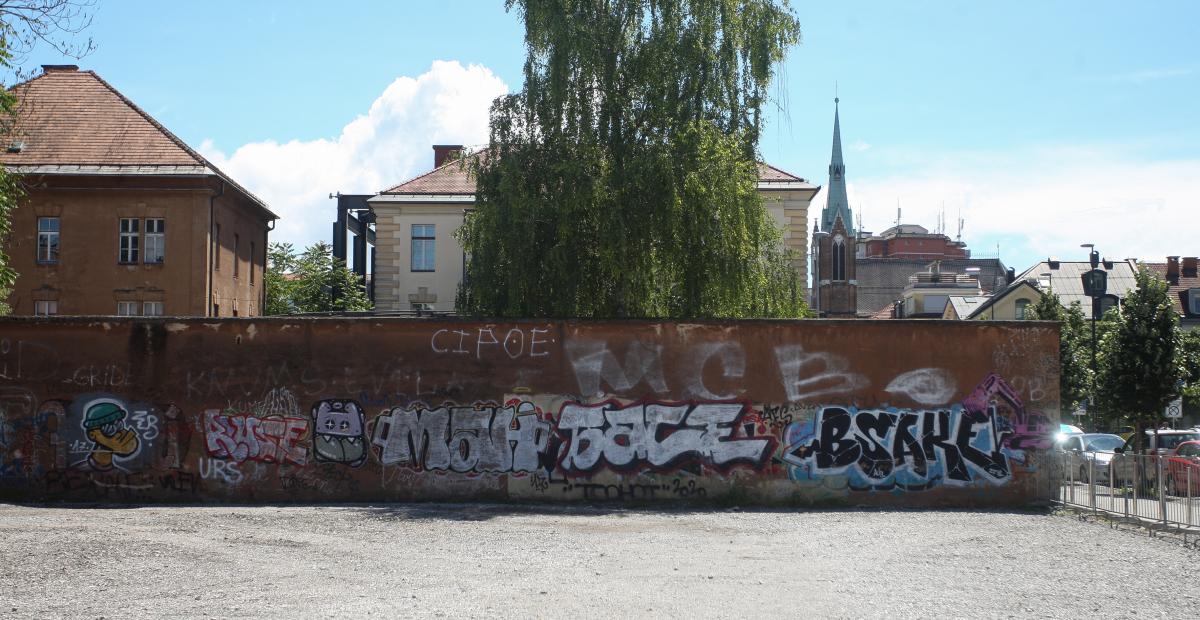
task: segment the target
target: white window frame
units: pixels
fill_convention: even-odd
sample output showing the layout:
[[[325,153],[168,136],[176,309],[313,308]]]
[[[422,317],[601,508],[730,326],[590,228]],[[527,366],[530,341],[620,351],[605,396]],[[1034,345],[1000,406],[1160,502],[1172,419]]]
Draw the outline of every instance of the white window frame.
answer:
[[[1195,315],[1200,315],[1200,288],[1192,288],[1188,290],[1189,313]]]
[[[35,305],[34,312],[35,316],[52,316],[58,314],[58,305],[57,300],[35,300]]]
[[[117,301],[117,316],[139,316],[138,309],[139,302],[135,301]]]
[[[165,260],[165,218],[146,218],[144,228],[145,242],[143,252],[143,261],[148,264],[162,264]]]
[[[163,316],[163,301],[146,301],[142,303],[142,316]]]
[[[60,231],[60,218],[53,216],[38,217],[37,228],[38,239],[37,244],[37,264],[57,264],[59,260],[60,244],[61,240]]]
[[[139,262],[140,254],[140,236],[139,231],[140,227],[138,218],[119,218],[119,248],[118,263],[123,264],[135,264]]]
[[[414,272],[434,272],[436,268],[436,224],[412,224],[411,229],[410,270]],[[418,248],[420,248],[420,260],[418,261]]]

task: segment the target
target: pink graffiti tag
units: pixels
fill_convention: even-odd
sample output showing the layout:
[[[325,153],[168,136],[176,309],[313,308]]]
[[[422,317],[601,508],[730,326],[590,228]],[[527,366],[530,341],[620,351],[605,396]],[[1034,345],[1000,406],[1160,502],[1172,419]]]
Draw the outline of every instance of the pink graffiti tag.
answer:
[[[269,463],[289,462],[303,466],[307,461],[307,448],[300,443],[308,434],[308,421],[302,418],[282,417],[269,417],[261,418],[250,415],[223,414],[216,410],[205,410],[204,423],[207,450],[210,456],[241,462],[248,460]]]

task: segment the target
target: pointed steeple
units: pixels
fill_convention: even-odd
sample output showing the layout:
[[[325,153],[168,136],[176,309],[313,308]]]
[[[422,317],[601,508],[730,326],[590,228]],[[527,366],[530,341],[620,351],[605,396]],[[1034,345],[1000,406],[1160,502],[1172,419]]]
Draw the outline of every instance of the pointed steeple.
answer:
[[[829,168],[829,179],[826,205],[822,211],[821,224],[821,231],[832,231],[835,219],[840,215],[844,225],[850,236],[854,236],[853,222],[848,202],[845,181],[845,166],[843,160],[840,130],[840,123],[838,106],[840,99],[835,97],[835,116],[831,162]]]

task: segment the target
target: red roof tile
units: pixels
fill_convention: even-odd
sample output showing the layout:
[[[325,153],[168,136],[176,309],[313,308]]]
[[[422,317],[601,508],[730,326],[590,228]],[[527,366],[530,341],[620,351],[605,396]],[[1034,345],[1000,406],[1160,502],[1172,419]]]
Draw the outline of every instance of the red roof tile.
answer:
[[[265,209],[263,202],[222,173],[212,164],[92,71],[80,71],[72,69],[49,70],[37,77],[9,89],[17,98],[17,117],[11,139],[24,142],[19,152],[8,152],[9,144],[0,145],[0,164],[19,170],[46,170],[61,166],[62,171],[86,174],[88,170],[124,170],[131,174],[151,174],[158,167],[167,172],[195,171],[220,177]]]
[[[1184,310],[1187,302],[1187,293],[1189,289],[1200,288],[1200,273],[1196,276],[1185,276],[1181,273],[1176,284],[1168,284],[1168,293],[1177,313],[1182,316],[1186,314]],[[1144,263],[1149,269],[1165,281],[1167,272],[1167,263]]]

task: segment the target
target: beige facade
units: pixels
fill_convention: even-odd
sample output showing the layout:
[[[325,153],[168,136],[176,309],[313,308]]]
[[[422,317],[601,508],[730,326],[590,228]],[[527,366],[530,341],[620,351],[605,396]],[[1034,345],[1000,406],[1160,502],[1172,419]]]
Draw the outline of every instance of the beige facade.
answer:
[[[465,175],[455,162],[438,168],[431,173],[367,200],[376,216],[375,307],[378,312],[429,310],[453,313],[457,292],[464,274],[465,258],[461,245],[453,234],[463,223],[465,213],[474,205],[474,194],[462,192],[463,182],[457,178],[443,181],[445,187],[459,189],[460,193],[421,193],[400,191],[411,185],[431,182],[429,178],[439,173]],[[819,188],[768,166],[760,166],[765,170],[759,189],[766,207],[783,234],[783,241],[795,254],[794,266],[802,278],[808,272],[808,206]],[[433,225],[434,264],[432,272],[420,270],[429,265],[413,265],[414,247],[427,241],[413,238],[414,227],[423,227]]]

